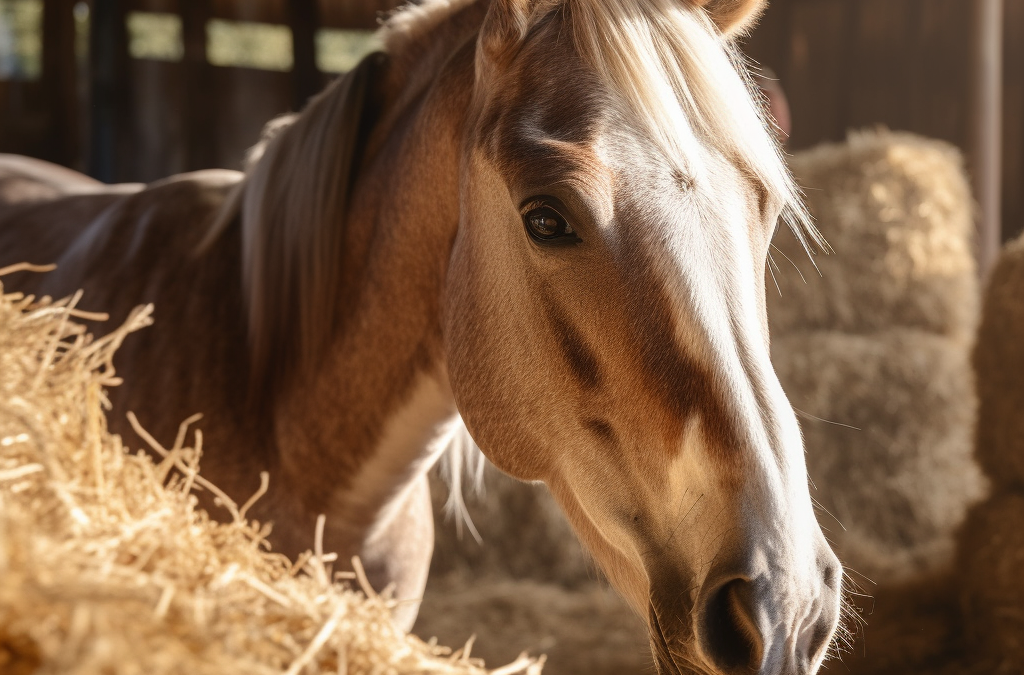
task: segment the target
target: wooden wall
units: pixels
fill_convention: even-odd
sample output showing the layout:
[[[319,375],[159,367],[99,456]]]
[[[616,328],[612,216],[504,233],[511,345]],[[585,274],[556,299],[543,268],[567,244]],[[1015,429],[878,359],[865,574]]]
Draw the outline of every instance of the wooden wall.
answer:
[[[112,126],[123,129],[106,172],[100,169],[101,152],[93,148],[90,172],[108,181],[151,180],[173,173],[211,167],[239,168],[246,149],[257,140],[263,124],[276,115],[300,109],[304,101],[328,82],[330,78],[316,70],[313,37],[317,27],[374,27],[376,10],[368,5],[363,13],[341,12],[331,8],[332,3],[348,7],[357,3],[308,0],[238,0],[93,0],[94,6],[106,2],[121,2],[120,13],[131,11],[166,12],[181,15],[184,50],[183,60],[176,62],[129,59],[125,51],[115,57],[126,62],[127,78],[122,94],[127,100],[123,108],[112,112]],[[212,18],[288,25],[292,29],[294,66],[291,72],[210,66],[206,58],[206,22]]]
[[[0,81],[0,152],[11,152],[40,157],[67,165],[75,165],[81,154],[77,72],[75,54],[75,31],[72,10],[74,0],[48,0],[44,5],[42,21],[43,35],[42,76],[36,81]]]
[[[246,149],[255,142],[264,123],[276,115],[299,109],[309,96],[322,88],[332,77],[315,69],[314,35],[317,28],[373,29],[380,14],[400,3],[393,0],[87,0],[90,8],[90,53],[86,65],[75,60],[74,0],[44,0],[43,71],[41,80],[0,80],[0,152],[27,154],[63,164],[110,182],[154,180],[173,173],[209,167],[239,167]],[[292,30],[294,67],[291,72],[212,66],[206,61],[206,20],[223,19],[286,25]],[[129,58],[124,16],[133,11],[174,13],[182,17],[183,59],[176,62]]]
[[[96,2],[124,2],[124,11],[170,12],[183,16],[184,60],[178,63],[131,59],[130,66],[128,113],[120,124],[128,128],[129,147],[119,146],[110,180],[152,180],[171,173],[215,166],[238,169],[246,150],[257,140],[263,124],[276,115],[300,109],[305,101],[329,82],[330,76],[315,70],[314,35],[318,27],[360,29],[375,29],[379,15],[400,3],[396,0],[92,0]],[[287,25],[292,29],[294,66],[291,72],[238,68],[215,67],[207,63],[205,49],[205,24],[211,18]]]
[[[0,151],[27,153],[88,171],[107,180],[152,180],[171,173],[211,166],[237,167],[267,119],[295,108],[330,78],[315,70],[311,39],[316,27],[373,28],[379,13],[396,5],[398,0],[91,0],[94,24],[106,10],[114,17],[103,34],[102,25],[93,26],[92,82],[76,81],[71,20],[72,0],[45,0],[44,77],[36,82],[0,82]],[[788,94],[793,114],[792,151],[843,138],[849,129],[883,125],[948,140],[967,150],[969,136],[971,79],[970,0],[773,0],[760,25],[743,44],[750,57],[775,70]],[[1005,0],[1003,234],[1006,238],[1024,229],[1024,27],[1024,0]],[[209,17],[290,25],[295,37],[294,72],[215,67],[206,63],[204,26]],[[184,58],[180,63],[129,59],[124,43],[123,13],[134,10],[170,12],[183,16]]]
[[[848,130],[881,125],[950,141],[969,154],[972,80],[971,4],[970,0],[773,0],[757,29],[745,40],[744,49],[756,61],[774,70],[789,98],[794,123],[789,150],[799,150],[823,141],[840,141]],[[1024,57],[1024,0],[1005,0],[1002,211],[1004,240],[1024,229]]]

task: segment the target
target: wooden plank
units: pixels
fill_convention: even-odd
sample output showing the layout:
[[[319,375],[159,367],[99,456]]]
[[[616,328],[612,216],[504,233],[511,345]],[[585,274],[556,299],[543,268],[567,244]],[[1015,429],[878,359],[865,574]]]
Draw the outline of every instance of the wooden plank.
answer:
[[[126,7],[127,11],[133,11],[178,14],[180,11],[180,3],[176,0],[126,0]]]
[[[77,84],[77,62],[75,54],[75,27],[72,0],[49,0],[44,3],[42,24],[43,36],[42,72],[41,77],[45,93],[49,125],[49,141],[45,156],[48,160],[78,169],[84,168],[80,154],[78,89]]]
[[[46,93],[41,81],[0,80],[0,152],[22,154],[37,157],[45,157],[49,141],[48,137],[51,127]]]
[[[185,68],[183,64],[150,60],[132,60],[131,67],[133,81],[132,122],[131,130],[133,151],[129,168],[130,178],[135,181],[150,182],[188,169],[186,153],[187,147],[185,125],[186,116],[184,106],[188,100],[188,88],[185,81]]]
[[[1003,0],[974,0],[972,28],[972,64],[973,76],[970,148],[968,156],[975,198],[979,205],[977,253],[980,273],[984,277],[997,259],[1001,240],[1001,190],[1002,116]]]
[[[321,19],[321,25],[336,28],[374,29],[378,24],[378,17],[403,4],[404,0],[316,0],[317,12]],[[284,24],[289,23],[291,1],[283,0],[213,0],[211,4],[211,17],[234,20]]]
[[[907,49],[904,58],[909,60],[912,72],[906,96],[909,109],[908,128],[919,134],[952,142],[963,148],[967,146],[970,80],[970,42],[966,27],[970,25],[970,6],[962,0],[918,0],[917,31],[913,49]]]
[[[321,21],[323,26],[328,27],[372,30],[379,26],[379,18],[402,4],[403,0],[343,0],[339,2],[335,0],[319,0]]]
[[[214,18],[233,20],[280,24],[288,24],[290,14],[288,5],[291,3],[284,0],[211,0],[210,5],[210,16]],[[352,0],[343,0],[344,3]]]
[[[122,161],[130,142],[126,133],[131,86],[128,69],[127,31],[125,21],[125,7],[122,0],[93,0],[90,32],[91,116],[90,151],[87,165],[91,176],[107,182],[127,180],[131,177],[124,174]]]
[[[1024,144],[1024,0],[1005,0],[1004,33],[1003,115],[1005,122],[1003,126],[1002,202],[1002,241],[1021,235],[1024,230]]]
[[[808,147],[826,140],[837,141],[845,137],[846,67],[844,29],[847,18],[847,6],[844,0],[804,0],[793,3],[790,16],[791,23],[786,63],[778,73],[789,100],[793,127],[788,146],[795,150]]]
[[[215,167],[217,137],[214,122],[219,90],[213,86],[212,67],[207,60],[206,47],[207,36],[206,26],[211,14],[211,0],[190,0],[182,5],[183,58],[184,74],[186,84],[183,111],[184,118],[185,168],[193,170]]]
[[[317,13],[321,18],[321,25],[334,28],[374,29],[378,26],[378,18],[402,4],[402,0],[320,0],[315,0]],[[212,0],[209,7],[210,17],[230,20],[280,24],[288,24],[291,16],[290,2],[285,0]],[[128,0],[130,10],[141,11],[178,13],[180,4],[179,0]]]
[[[216,153],[211,166],[239,169],[248,148],[255,144],[265,123],[274,117],[288,111],[292,103],[292,87],[289,73],[241,68],[212,68],[212,83],[218,92],[218,102],[214,111],[213,127],[217,136]]]
[[[293,57],[292,82],[293,90],[293,110],[301,110],[308,99],[322,88],[323,78],[316,64],[316,32],[319,25],[319,5],[317,0],[292,0],[289,4],[289,24],[292,31]]]
[[[913,64],[908,55],[919,49],[919,35],[916,12],[917,2],[909,0],[854,0],[855,10],[854,24],[855,32],[851,49],[852,65],[844,85],[847,89],[847,125],[852,128],[872,127],[881,124],[894,129],[908,129],[912,127],[907,97],[913,86]]]

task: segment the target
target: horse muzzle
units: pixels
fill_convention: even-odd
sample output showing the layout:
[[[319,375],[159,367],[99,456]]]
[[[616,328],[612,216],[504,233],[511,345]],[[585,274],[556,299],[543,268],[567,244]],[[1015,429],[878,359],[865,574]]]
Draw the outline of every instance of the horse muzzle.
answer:
[[[830,550],[817,563],[815,579],[773,579],[765,575],[753,576],[725,567],[711,570],[691,608],[680,607],[678,599],[659,603],[655,594],[679,598],[680,588],[652,588],[649,622],[652,646],[659,675],[814,675],[823,660],[839,620],[842,571],[841,566]],[[692,617],[692,624],[684,626],[685,617]]]

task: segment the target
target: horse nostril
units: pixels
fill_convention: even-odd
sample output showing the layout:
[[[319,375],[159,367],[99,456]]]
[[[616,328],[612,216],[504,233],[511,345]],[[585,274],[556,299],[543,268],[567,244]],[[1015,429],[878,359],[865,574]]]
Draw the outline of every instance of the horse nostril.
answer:
[[[760,670],[764,654],[764,642],[756,620],[753,584],[742,579],[734,579],[721,586],[708,600],[702,620],[701,642],[707,656],[718,669],[727,674],[756,672]]]
[[[843,572],[842,566],[838,559],[834,555],[830,555],[829,558],[821,563],[822,571],[822,581],[829,590],[838,595],[841,591]]]

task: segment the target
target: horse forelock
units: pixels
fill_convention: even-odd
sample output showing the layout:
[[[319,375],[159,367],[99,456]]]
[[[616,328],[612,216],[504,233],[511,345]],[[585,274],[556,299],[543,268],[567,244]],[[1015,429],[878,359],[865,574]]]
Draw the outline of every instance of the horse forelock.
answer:
[[[550,39],[541,29],[550,22],[559,22],[557,38],[570,34],[579,56],[594,71],[625,113],[630,124],[642,129],[674,171],[689,180],[700,179],[703,173],[697,146],[714,150],[743,169],[766,200],[781,206],[782,216],[808,250],[826,247],[803,205],[802,196],[785,163],[761,99],[749,75],[747,63],[731,41],[721,33],[706,10],[690,0],[494,0],[527,12],[520,20],[519,40],[523,42],[540,35]]]
[[[783,215],[803,244],[823,244],[805,209],[800,192],[782,158],[781,150],[770,132],[765,110],[748,74],[746,63],[732,42],[723,37],[704,10],[679,0],[565,0],[570,10],[571,28],[581,55],[625,103],[676,171],[690,179],[700,179],[703,168],[692,149],[695,142],[713,149],[743,169],[762,193],[781,206]]]

